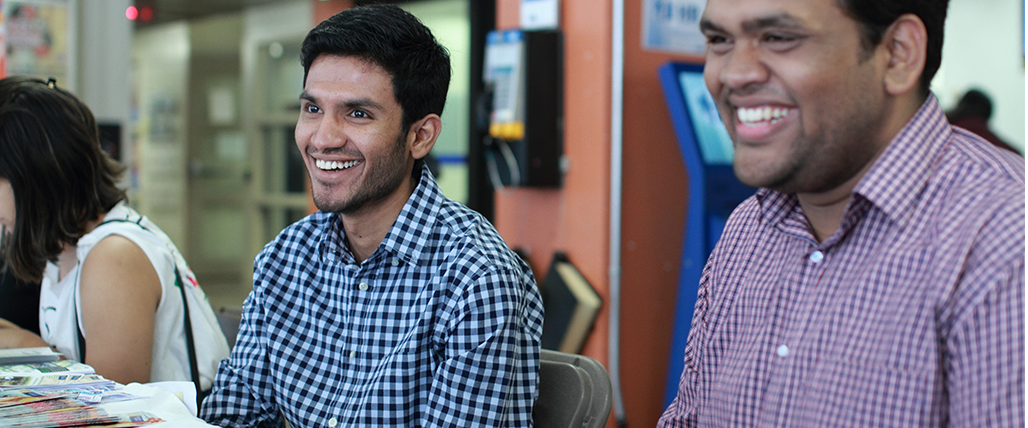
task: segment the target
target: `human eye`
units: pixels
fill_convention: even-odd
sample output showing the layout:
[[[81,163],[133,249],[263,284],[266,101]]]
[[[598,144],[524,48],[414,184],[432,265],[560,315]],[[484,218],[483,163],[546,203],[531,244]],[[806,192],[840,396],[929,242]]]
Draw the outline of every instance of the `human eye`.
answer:
[[[320,108],[316,105],[312,103],[307,102],[302,104],[301,109],[303,113],[312,114],[317,114],[321,112]]]
[[[761,43],[776,51],[783,51],[791,49],[799,44],[802,39],[802,37],[796,35],[785,33],[770,32],[763,35],[761,39]]]
[[[731,49],[732,43],[731,39],[721,34],[715,33],[706,34],[707,41],[707,45],[710,51],[715,53],[722,54]]]
[[[350,114],[350,116],[355,118],[358,119],[369,119],[372,117],[366,111],[359,109],[354,109]]]

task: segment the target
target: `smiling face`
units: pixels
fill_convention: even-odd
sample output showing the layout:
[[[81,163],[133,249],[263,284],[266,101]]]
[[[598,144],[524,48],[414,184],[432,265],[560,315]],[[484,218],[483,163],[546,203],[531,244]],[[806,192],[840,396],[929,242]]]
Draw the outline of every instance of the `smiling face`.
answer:
[[[314,202],[321,211],[355,214],[386,204],[404,204],[413,189],[411,174],[414,161],[408,146],[413,135],[401,130],[402,109],[393,94],[391,76],[379,66],[353,56],[323,55],[312,62],[301,98],[301,110],[295,131],[295,141],[304,159],[311,181]]]
[[[734,169],[741,182],[754,187],[768,187],[785,192],[818,193],[830,191],[856,176],[891,139],[881,131],[888,111],[882,82],[886,61],[881,46],[866,51],[861,45],[859,24],[839,9],[836,0],[708,0],[700,26],[708,41],[704,77],[735,146]]]

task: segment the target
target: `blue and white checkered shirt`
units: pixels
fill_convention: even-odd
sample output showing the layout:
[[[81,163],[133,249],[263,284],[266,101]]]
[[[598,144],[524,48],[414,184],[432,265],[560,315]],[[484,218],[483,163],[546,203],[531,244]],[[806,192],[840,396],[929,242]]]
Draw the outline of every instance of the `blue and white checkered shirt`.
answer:
[[[293,427],[531,427],[532,410],[537,394],[542,307],[536,284],[528,266],[509,249],[490,223],[479,214],[443,196],[426,167],[419,184],[378,249],[360,265],[349,252],[339,215],[318,212],[288,227],[259,254],[255,260],[254,289],[246,300],[238,340],[229,359],[221,363],[213,391],[203,404],[201,418],[220,426],[276,426],[281,413]]]
[[[1024,365],[1025,209],[1024,160],[948,123],[934,96],[930,96],[854,189],[837,233],[818,243],[795,196],[763,189],[735,209],[703,272],[678,394],[663,416],[658,427],[1024,427]]]

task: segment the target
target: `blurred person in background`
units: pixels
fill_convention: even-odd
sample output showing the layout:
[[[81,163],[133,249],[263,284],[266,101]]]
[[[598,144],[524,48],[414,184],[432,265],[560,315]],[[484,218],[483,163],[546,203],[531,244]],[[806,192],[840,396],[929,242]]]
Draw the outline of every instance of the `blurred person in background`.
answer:
[[[998,147],[1020,154],[1019,152],[993,132],[989,124],[993,108],[991,99],[983,91],[976,89],[971,89],[964,94],[953,109],[946,113],[947,117],[952,125],[963,128],[983,138]]]

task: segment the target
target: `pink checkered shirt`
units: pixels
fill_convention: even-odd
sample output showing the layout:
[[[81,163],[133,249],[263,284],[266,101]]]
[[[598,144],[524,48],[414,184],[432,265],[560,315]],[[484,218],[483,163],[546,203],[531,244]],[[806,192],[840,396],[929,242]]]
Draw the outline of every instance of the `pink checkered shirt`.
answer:
[[[705,426],[818,427],[844,426],[877,427],[1024,427],[1024,331],[1025,165],[1023,159],[949,124],[932,95],[884,151],[853,192],[838,231],[823,242],[816,241],[795,196],[763,189],[735,209],[703,272],[678,395],[659,421],[659,427]]]

